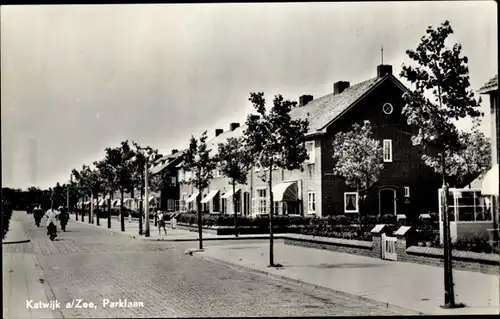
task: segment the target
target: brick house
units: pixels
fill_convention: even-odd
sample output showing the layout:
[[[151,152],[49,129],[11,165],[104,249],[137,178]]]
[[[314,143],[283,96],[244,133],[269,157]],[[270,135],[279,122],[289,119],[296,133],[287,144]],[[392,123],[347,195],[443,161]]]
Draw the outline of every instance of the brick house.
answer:
[[[182,159],[183,151],[179,151],[175,149],[168,155],[164,156],[152,164],[154,165],[151,170],[151,174],[161,174],[162,178],[162,188],[160,194],[160,198],[159,209],[170,212],[182,210],[182,208],[179,203],[180,195],[180,185],[178,177],[178,172],[179,168],[177,167]]]
[[[401,112],[403,105],[402,95],[406,89],[400,81],[392,75],[392,65],[378,65],[376,72],[376,77],[351,86],[349,82],[341,81],[334,83],[332,93],[316,99],[309,95],[300,96],[298,105],[291,111],[292,118],[307,118],[310,124],[306,144],[309,154],[309,159],[303,166],[304,170],[287,171],[282,169],[273,171],[273,192],[277,214],[308,214],[313,213],[319,216],[346,214],[355,214],[359,212],[358,201],[359,195],[352,189],[348,188],[342,179],[333,175],[332,142],[335,134],[340,131],[349,130],[353,124],[369,120],[373,128],[373,137],[381,141],[384,151],[384,169],[377,184],[369,190],[364,211],[373,214],[418,214],[430,211],[436,212],[438,203],[435,195],[441,183],[438,175],[425,165],[421,159],[422,151],[420,147],[413,146],[411,140],[412,131]],[[249,172],[247,185],[238,185],[238,213],[255,215],[268,213],[267,200],[269,191],[266,184],[258,175],[262,173],[257,167]],[[232,190],[228,180],[216,173],[202,199],[206,211],[212,212],[233,213],[231,201]],[[241,136],[246,127],[233,122],[228,131],[216,130],[216,135],[209,143],[210,148],[217,149],[217,144],[232,136]],[[191,204],[199,195],[190,185],[181,185],[181,196]],[[182,169],[178,175],[182,181],[183,175]]]

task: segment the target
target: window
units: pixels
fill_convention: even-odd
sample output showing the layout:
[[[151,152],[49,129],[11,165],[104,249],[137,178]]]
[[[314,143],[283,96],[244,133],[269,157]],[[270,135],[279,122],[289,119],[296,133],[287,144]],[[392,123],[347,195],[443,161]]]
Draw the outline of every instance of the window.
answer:
[[[186,172],[181,168],[179,171],[179,182],[183,182],[186,181]]]
[[[267,212],[267,199],[266,201],[267,195],[267,190],[264,188],[260,189],[256,189],[256,196],[257,214],[266,214]]]
[[[275,200],[274,205],[274,215],[285,215],[285,211],[283,211],[283,207],[285,207],[282,201],[280,202],[276,202]]]
[[[228,199],[224,198],[222,200],[222,212],[223,214],[227,214],[228,213],[227,208],[227,200]]]
[[[356,213],[359,211],[358,206],[358,193],[356,192],[347,192],[345,193],[344,194],[344,212],[347,213]]]
[[[308,164],[314,164],[315,162],[315,142],[313,141],[306,141],[305,144],[306,150],[309,157],[308,161],[307,159],[306,162]]]
[[[308,212],[315,212],[315,192],[308,192]]]
[[[404,188],[404,197],[410,197],[410,187],[406,186]]]
[[[392,140],[385,139],[387,140],[383,140],[383,152],[384,162],[392,162]]]
[[[175,208],[175,201],[171,199],[168,199],[167,204],[167,210],[169,211],[173,211]]]
[[[177,178],[175,177],[171,177],[171,184],[174,185],[176,184],[177,180]]]
[[[218,195],[216,195],[212,200],[212,212],[214,213],[218,213],[220,210],[220,200]]]

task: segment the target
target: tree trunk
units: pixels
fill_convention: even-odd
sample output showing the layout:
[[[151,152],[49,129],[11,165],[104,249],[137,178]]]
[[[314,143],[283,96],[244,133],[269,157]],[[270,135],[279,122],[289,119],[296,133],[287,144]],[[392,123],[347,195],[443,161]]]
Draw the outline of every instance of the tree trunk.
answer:
[[[270,268],[275,266],[274,262],[273,241],[273,215],[274,211],[272,187],[272,166],[271,164],[269,171],[269,180],[270,200],[269,223],[269,230],[270,238],[269,236],[270,241],[269,258],[270,259],[269,264]]]
[[[97,211],[96,209],[97,213],[96,215],[97,221],[97,226],[100,226],[100,215],[99,200],[99,192],[97,192]]]
[[[93,222],[93,217],[92,215],[94,207],[93,206],[93,195],[91,192],[91,200],[89,209],[88,222],[90,224],[94,223]]]
[[[448,187],[446,181],[445,155],[445,151],[443,150],[441,161],[442,167],[443,191],[443,220],[444,262],[444,269],[445,305],[452,308],[455,307],[455,301],[452,272],[451,245],[450,228],[450,224],[448,212],[448,205],[447,201],[448,197]]]
[[[108,207],[108,217],[107,215],[108,223],[108,229],[111,228],[111,209],[112,195],[112,191],[109,191],[108,205],[107,209]]]
[[[358,218],[359,228],[359,232],[358,236],[362,236],[363,231],[362,224],[362,217],[360,203],[359,197],[360,197],[359,191],[360,187],[359,182],[357,182],[357,203],[356,203],[358,210]]]
[[[198,219],[198,223],[199,241],[199,249],[201,250],[203,249],[202,232],[202,222],[201,203],[200,199],[201,195],[201,192],[200,192],[196,199],[197,211]]]
[[[125,218],[123,210],[124,194],[124,190],[122,187],[120,190],[121,196],[120,211],[121,229],[122,232],[125,232]]]
[[[237,215],[236,202],[235,185],[235,181],[233,178],[232,184],[233,192],[232,197],[233,195],[233,201],[234,219],[234,231],[235,237],[238,237],[237,222]]]

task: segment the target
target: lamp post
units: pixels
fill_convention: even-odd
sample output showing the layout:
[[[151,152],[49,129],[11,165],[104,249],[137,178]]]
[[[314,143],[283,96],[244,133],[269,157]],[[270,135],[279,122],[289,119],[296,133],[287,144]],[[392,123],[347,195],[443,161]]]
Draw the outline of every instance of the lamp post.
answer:
[[[149,158],[145,157],[145,174],[144,172],[145,180],[145,199],[146,203],[145,212],[145,225],[146,223],[145,237],[150,237],[149,210],[149,201],[148,194],[149,196],[148,187],[148,159]]]

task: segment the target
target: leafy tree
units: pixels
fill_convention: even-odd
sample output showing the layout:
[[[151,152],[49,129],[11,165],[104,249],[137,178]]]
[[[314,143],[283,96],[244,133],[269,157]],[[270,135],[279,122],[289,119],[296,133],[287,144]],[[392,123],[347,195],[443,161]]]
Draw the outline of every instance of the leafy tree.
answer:
[[[133,163],[131,161],[132,157],[135,155],[130,146],[128,140],[124,140],[119,147],[105,149],[106,155],[106,160],[113,172],[113,175],[116,176],[116,185],[120,191],[121,197],[120,214],[121,218],[121,231],[125,231],[125,219],[123,211],[124,192],[133,189],[134,185],[133,177],[134,169]]]
[[[365,192],[367,193],[362,197],[366,200],[369,188],[378,181],[380,174],[384,167],[383,162],[383,150],[379,142],[372,137],[372,129],[369,121],[364,121],[363,126],[357,123],[352,126],[352,130],[345,132],[340,132],[335,135],[333,139],[333,159],[334,163],[333,172],[338,176],[342,177],[347,185],[356,189],[358,194]],[[360,207],[358,202],[360,231],[362,231],[362,215]]]
[[[479,131],[479,121],[475,121],[472,132],[459,132],[459,142],[460,146],[456,151],[445,150],[445,158],[447,170],[447,176],[449,184],[456,187],[462,187],[477,178],[484,175],[491,167],[491,155],[490,151],[491,145],[490,139],[486,137],[483,133]],[[422,158],[426,164],[438,173],[442,172],[442,167],[440,157],[424,154]]]
[[[107,216],[108,228],[111,228],[111,203],[113,191],[117,188],[117,177],[115,173],[114,169],[109,160],[107,151],[105,157],[101,160],[95,163],[96,167],[99,171],[99,175],[100,175],[103,192],[108,194],[107,207],[108,213],[107,211]]]
[[[191,176],[192,177],[185,182],[192,185],[200,192],[196,199],[198,220],[199,242],[199,250],[203,249],[202,236],[202,220],[201,203],[200,199],[203,191],[208,187],[210,181],[213,177],[213,172],[216,167],[217,159],[216,157],[210,157],[210,149],[207,148],[207,132],[205,131],[198,140],[193,136],[191,137],[189,146],[184,155],[184,161],[183,166],[184,170],[192,172]]]
[[[414,88],[406,92],[403,97],[406,104],[402,112],[407,118],[408,124],[416,126],[419,132],[411,138],[414,144],[434,149],[436,156],[441,162],[441,172],[443,183],[443,198],[448,198],[449,165],[446,154],[452,155],[460,152],[460,135],[453,121],[468,117],[473,118],[480,116],[479,104],[470,88],[468,64],[468,58],[460,56],[462,48],[460,44],[454,44],[451,48],[447,46],[446,40],[453,31],[447,20],[437,28],[429,27],[415,50],[406,50],[407,55],[419,66],[414,67],[403,64],[400,76],[408,80]],[[443,199],[444,234],[445,303],[447,307],[456,307],[453,286],[448,210],[448,203]],[[426,96],[433,96],[432,100]]]
[[[305,142],[305,135],[308,130],[308,121],[300,119],[292,120],[289,113],[296,103],[288,100],[285,101],[281,95],[275,96],[272,107],[269,112],[266,111],[264,93],[251,93],[249,99],[260,116],[260,120],[256,120],[250,116],[246,122],[247,127],[244,133],[245,137],[245,143],[248,147],[249,153],[254,160],[254,164],[261,166],[269,175],[268,183],[270,196],[270,210],[269,217],[270,239],[270,266],[274,266],[273,243],[273,211],[272,176],[272,170],[278,168],[290,170],[303,169],[302,165],[308,157],[304,142]]]
[[[247,180],[248,172],[251,167],[251,158],[247,148],[244,144],[243,138],[229,138],[223,143],[219,143],[218,157],[220,165],[220,172],[229,179],[233,190],[232,197],[234,216],[234,226],[235,236],[238,237],[237,224],[237,210],[236,206],[237,202],[236,188],[236,184],[246,184]]]
[[[146,163],[151,163],[156,160],[162,156],[157,149],[153,149],[151,146],[141,147],[137,142],[132,142],[134,148],[133,169],[133,181],[134,187],[140,187],[140,214],[141,218],[139,218],[139,234],[142,235],[143,231],[142,218],[143,214],[144,204],[149,206],[149,197],[144,200],[145,186],[145,182],[144,180]],[[148,185],[152,177],[151,176],[150,169],[151,165],[148,165]],[[149,223],[146,226],[146,236],[149,236]]]
[[[72,174],[75,178],[77,184],[78,184],[79,188],[84,196],[89,196],[89,198],[92,191],[91,172],[91,171],[90,167],[86,165],[83,165],[81,170],[79,171],[75,169],[73,169]],[[84,219],[84,213],[82,210],[82,216],[81,214],[82,221],[83,223]],[[89,222],[90,220],[90,210],[89,212]]]

